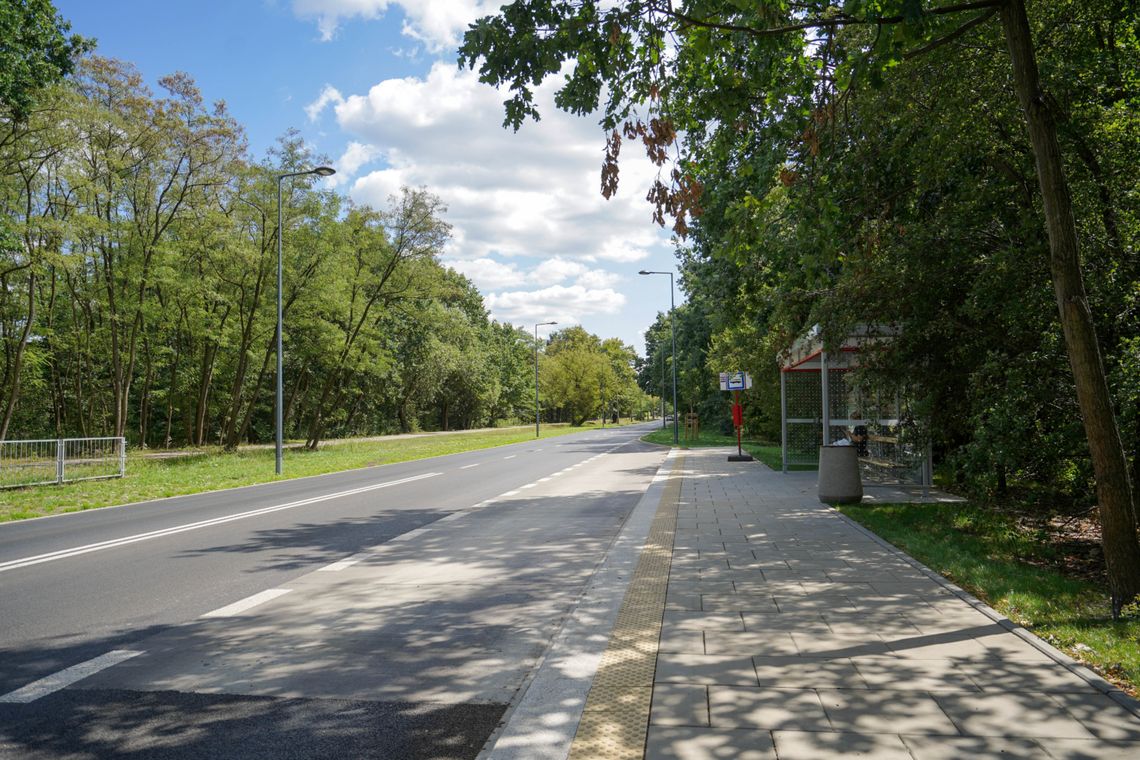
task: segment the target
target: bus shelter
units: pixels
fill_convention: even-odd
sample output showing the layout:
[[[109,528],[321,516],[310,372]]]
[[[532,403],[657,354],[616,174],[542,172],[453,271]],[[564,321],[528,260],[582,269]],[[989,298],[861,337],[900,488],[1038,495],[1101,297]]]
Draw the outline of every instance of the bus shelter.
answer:
[[[837,351],[825,351],[818,325],[778,356],[780,367],[782,468],[785,473],[790,469],[809,469],[818,465],[820,445],[851,445],[856,446],[863,483],[870,484],[922,486],[925,494],[933,482],[928,427],[916,420],[903,393],[876,385],[865,379],[857,381],[853,370],[859,367],[860,354],[873,343],[889,340],[898,332],[887,325],[860,325],[849,334]]]

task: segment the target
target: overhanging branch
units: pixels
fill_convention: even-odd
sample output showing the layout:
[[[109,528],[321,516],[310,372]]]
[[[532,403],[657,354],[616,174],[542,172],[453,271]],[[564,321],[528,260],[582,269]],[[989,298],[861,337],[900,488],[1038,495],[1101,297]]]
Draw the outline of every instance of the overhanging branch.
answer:
[[[902,23],[908,19],[902,15],[878,17],[859,18],[841,13],[829,18],[810,19],[799,23],[775,27],[766,27],[760,28],[751,26],[725,23],[695,17],[675,10],[670,2],[667,7],[658,7],[658,11],[689,26],[732,32],[738,32],[760,37],[777,36],[793,32],[814,29],[833,28],[851,25],[890,25]],[[938,16],[988,9],[989,13],[984,15],[983,20],[998,11],[1004,0],[977,0],[973,2],[960,3],[931,9],[926,13]]]

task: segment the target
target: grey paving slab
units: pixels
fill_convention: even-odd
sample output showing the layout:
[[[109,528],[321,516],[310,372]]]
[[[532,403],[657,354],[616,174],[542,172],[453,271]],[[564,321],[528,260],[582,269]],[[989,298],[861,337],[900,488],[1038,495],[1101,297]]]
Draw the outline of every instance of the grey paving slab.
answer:
[[[852,660],[861,677],[873,688],[882,689],[936,691],[980,691],[980,687],[970,676],[972,671],[968,671],[962,663],[947,659],[927,660],[903,659],[892,656],[879,657],[865,657]]]
[[[706,727],[710,726],[708,698],[708,688],[702,685],[662,683],[654,685],[650,718],[650,726],[685,726]]]
[[[832,731],[821,731],[813,732],[780,730],[773,733],[779,760],[832,760],[836,758],[872,758],[876,760],[914,760],[903,741],[897,735]]]
[[[790,634],[778,631],[750,632],[738,632],[711,630],[705,632],[705,647],[708,654],[752,656],[775,655],[794,655],[800,653]]]
[[[762,687],[802,688],[808,684],[821,688],[868,688],[868,683],[862,676],[852,660],[844,659],[823,660],[796,656],[757,656],[752,658],[756,679]]]
[[[1067,738],[1086,739],[1099,738],[1083,723],[1068,712],[1048,695],[1029,693],[987,693],[973,694],[944,692],[933,694],[933,698],[960,729],[963,734],[974,736],[1019,736],[1039,738]]]
[[[755,667],[751,656],[662,653],[658,656],[655,677],[655,682],[673,682],[708,685],[712,684],[750,686],[759,685]]]
[[[958,733],[958,729],[945,713],[932,695],[922,691],[874,690],[821,690],[819,696],[834,727],[839,730],[862,732],[902,733],[906,732],[951,735]]]
[[[676,631],[693,631],[716,630],[745,631],[745,625],[744,619],[740,613],[718,613],[688,610],[665,610],[662,622],[663,630]]]
[[[1140,721],[1135,714],[1116,702],[1107,695],[1088,692],[1082,693],[1062,692],[1049,695],[1051,699],[1060,705],[1096,737],[1100,739],[1114,741],[1140,741]]]
[[[1032,739],[1000,738],[971,736],[967,737],[925,736],[901,736],[914,760],[961,760],[965,758],[999,758],[1011,760],[1040,760],[1048,756],[1044,747]],[[1058,740],[1049,740],[1049,745]]]
[[[650,726],[646,743],[645,760],[778,760],[771,734],[765,731],[733,730],[717,730],[706,728]]]
[[[1140,756],[1140,742],[1111,742],[1099,740],[1082,740],[1052,739],[1040,743],[1050,759],[1059,760],[1134,760]]]
[[[709,686],[708,690],[711,725],[717,728],[743,728],[768,730],[791,729],[818,731],[830,730],[831,726],[818,694],[812,689],[779,689],[768,687],[754,688],[719,686]]]

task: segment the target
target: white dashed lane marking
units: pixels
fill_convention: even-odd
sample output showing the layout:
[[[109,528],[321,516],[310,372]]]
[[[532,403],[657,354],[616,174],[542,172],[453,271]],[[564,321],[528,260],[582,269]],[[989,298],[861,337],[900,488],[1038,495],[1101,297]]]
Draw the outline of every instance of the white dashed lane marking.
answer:
[[[292,590],[278,588],[263,591],[246,598],[204,614],[200,617],[207,618],[232,617],[290,592]]]
[[[8,703],[27,704],[79,681],[107,668],[143,653],[135,650],[113,650],[103,655],[73,666],[33,682],[21,688],[0,696],[0,703]]]

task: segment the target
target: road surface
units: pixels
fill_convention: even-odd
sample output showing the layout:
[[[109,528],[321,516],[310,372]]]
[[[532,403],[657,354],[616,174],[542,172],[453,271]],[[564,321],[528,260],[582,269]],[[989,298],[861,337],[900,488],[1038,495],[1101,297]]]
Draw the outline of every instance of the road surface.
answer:
[[[317,757],[474,758],[550,644],[667,453],[637,440],[652,425],[597,431],[368,469],[0,525],[0,758],[125,757]]]

